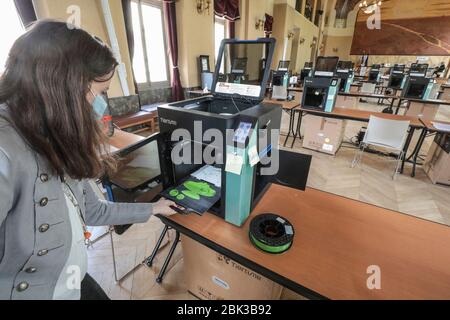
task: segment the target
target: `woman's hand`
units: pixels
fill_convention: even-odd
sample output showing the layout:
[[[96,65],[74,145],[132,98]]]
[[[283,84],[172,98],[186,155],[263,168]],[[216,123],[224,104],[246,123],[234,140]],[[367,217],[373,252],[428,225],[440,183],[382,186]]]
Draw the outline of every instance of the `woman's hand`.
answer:
[[[177,207],[177,205],[173,202],[169,200],[163,199],[162,199],[157,202],[153,204],[153,213],[156,214],[160,214],[160,215],[168,217],[173,215],[176,214],[176,211],[169,207],[172,206]]]

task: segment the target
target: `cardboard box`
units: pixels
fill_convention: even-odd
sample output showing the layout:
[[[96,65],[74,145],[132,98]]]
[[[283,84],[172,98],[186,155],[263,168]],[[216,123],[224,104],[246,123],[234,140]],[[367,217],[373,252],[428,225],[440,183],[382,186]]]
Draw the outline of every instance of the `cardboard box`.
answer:
[[[350,87],[350,93],[355,93],[359,92],[360,88],[359,86],[353,85]]]
[[[346,108],[348,108],[355,109],[357,104],[357,100],[359,100],[355,97],[338,95],[337,98],[335,107]]]
[[[438,98],[442,100],[450,101],[450,87],[446,87],[442,89],[444,90],[443,91],[440,97]]]
[[[185,277],[188,290],[195,296],[203,300],[279,300],[282,292],[282,287],[274,282],[243,266],[195,241],[182,235],[182,244],[184,261]]]
[[[303,118],[304,135],[303,142],[303,147],[309,149],[322,152],[333,155],[335,155],[339,149],[343,139],[346,122],[343,120],[328,118],[317,116],[308,115]]]
[[[432,104],[413,101],[411,101],[408,109],[405,115],[410,116],[417,117],[421,118],[425,120],[434,120],[439,108],[439,104]]]
[[[450,154],[442,148],[435,142],[433,142],[430,149],[426,160],[423,167],[427,175],[434,184],[439,184],[450,185]]]

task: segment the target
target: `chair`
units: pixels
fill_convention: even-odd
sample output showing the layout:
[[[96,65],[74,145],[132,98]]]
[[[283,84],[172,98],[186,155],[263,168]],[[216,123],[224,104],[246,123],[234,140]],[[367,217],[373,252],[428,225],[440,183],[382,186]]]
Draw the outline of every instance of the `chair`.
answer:
[[[368,127],[363,140],[360,145],[360,149],[356,154],[352,163],[352,169],[359,163],[362,162],[362,157],[366,148],[371,145],[390,149],[399,153],[395,170],[392,178],[395,179],[401,162],[405,156],[406,151],[404,148],[410,124],[410,121],[403,121],[381,118],[374,116],[370,116]]]
[[[102,179],[102,183],[106,191],[107,199],[112,202],[116,202],[137,203],[141,202],[148,203],[153,201],[159,197],[159,193],[163,190],[158,145],[159,134],[155,134],[121,151],[116,155],[120,158],[117,172],[109,176],[105,175]],[[112,234],[123,235],[132,225],[125,225],[123,226],[111,226],[109,231],[111,242],[115,281],[119,282],[130,274],[142,265],[146,264],[150,267],[156,255],[161,248],[161,244],[169,228],[165,227],[155,247],[151,256],[128,272],[123,276],[119,278],[117,270],[117,265],[115,248]],[[167,267],[165,263],[158,279],[162,279]],[[175,245],[179,240],[179,233],[176,234]]]

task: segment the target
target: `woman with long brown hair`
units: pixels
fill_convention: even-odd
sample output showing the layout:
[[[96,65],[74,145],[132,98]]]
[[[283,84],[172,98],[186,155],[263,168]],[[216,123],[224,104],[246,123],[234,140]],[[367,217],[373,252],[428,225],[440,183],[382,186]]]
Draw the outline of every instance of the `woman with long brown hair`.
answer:
[[[154,204],[116,204],[97,199],[87,180],[99,177],[106,169],[114,167],[114,159],[105,155],[105,138],[97,122],[106,109],[106,102],[102,95],[107,92],[117,64],[111,50],[99,40],[81,29],[56,21],[40,21],[14,43],[8,58],[5,71],[0,78],[0,299],[55,299],[108,298],[94,280],[86,274],[87,258],[85,242],[86,226],[120,225],[146,222],[152,214],[170,215],[174,213],[170,207],[174,204],[166,199]]]

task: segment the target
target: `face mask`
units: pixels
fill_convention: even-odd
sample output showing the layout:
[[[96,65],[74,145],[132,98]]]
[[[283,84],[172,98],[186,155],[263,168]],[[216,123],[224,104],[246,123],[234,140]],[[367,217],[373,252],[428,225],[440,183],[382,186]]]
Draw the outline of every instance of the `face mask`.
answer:
[[[91,88],[90,91],[94,98],[95,98],[92,104],[93,109],[96,114],[98,120],[100,120],[104,115],[107,109],[108,105],[103,96],[99,95],[95,95]]]

